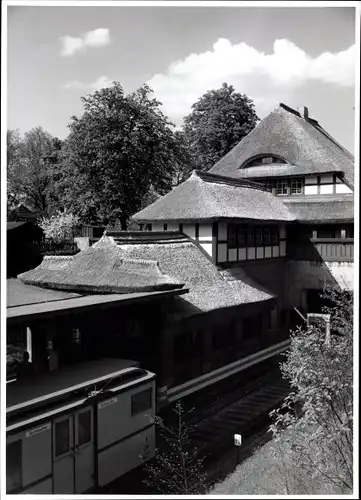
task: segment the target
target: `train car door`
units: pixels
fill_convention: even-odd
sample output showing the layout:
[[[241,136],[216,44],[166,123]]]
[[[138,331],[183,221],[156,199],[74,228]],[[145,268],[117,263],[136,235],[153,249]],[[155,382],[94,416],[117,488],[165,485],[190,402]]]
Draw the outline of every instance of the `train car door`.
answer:
[[[53,424],[53,474],[54,494],[69,494],[74,493],[74,481],[75,477],[74,470],[74,419],[73,415],[67,415],[54,419]]]
[[[93,407],[86,407],[76,412],[74,417],[75,429],[75,452],[74,456],[75,462],[75,493],[82,493],[92,488],[95,482],[94,473],[94,429],[93,420],[94,416],[93,411]]]

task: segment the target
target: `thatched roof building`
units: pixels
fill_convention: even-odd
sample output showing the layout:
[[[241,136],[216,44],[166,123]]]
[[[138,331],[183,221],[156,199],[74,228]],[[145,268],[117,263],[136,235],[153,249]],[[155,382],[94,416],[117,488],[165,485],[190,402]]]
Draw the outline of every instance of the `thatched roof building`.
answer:
[[[105,236],[96,244],[74,256],[62,257],[57,256],[45,257],[42,263],[37,268],[21,274],[17,277],[24,283],[49,288],[61,290],[78,291],[88,293],[125,293],[175,289],[182,288],[184,283],[170,276],[163,273],[160,269],[156,258],[152,259],[129,258],[117,245],[112,238]]]
[[[146,208],[134,215],[133,219],[138,222],[161,221],[176,221],[180,222],[197,221],[212,221],[226,219],[243,219],[269,221],[290,221],[294,219],[282,202],[257,184],[247,181],[231,179],[198,171],[194,171],[189,179],[184,182]]]
[[[281,103],[279,107],[265,118],[244,138],[210,170],[211,173],[234,178],[250,178],[274,176],[332,173],[338,173],[343,175],[344,181],[349,187],[353,189],[354,177],[354,159],[352,155],[324,130],[317,121],[308,117],[308,109],[303,116],[298,112]],[[282,159],[286,164],[273,164],[266,167],[247,167],[248,163],[254,158],[263,155],[273,155]]]
[[[182,297],[183,307],[181,313],[184,316],[245,304],[267,301],[275,299],[274,295],[246,275],[245,271],[239,271],[243,273],[236,279],[230,274],[220,272],[203,249],[192,239],[180,233],[124,233],[113,235],[125,257],[132,259],[157,259],[161,270],[165,273],[173,276],[177,281],[185,283],[186,288],[189,288],[189,293]],[[147,239],[148,234],[152,239]]]

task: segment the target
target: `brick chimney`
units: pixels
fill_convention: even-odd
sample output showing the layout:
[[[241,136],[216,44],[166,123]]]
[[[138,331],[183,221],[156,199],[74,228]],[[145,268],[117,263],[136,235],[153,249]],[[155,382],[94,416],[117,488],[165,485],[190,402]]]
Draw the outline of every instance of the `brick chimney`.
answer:
[[[307,120],[309,117],[309,111],[307,107],[305,106],[304,105],[303,112],[303,117]]]

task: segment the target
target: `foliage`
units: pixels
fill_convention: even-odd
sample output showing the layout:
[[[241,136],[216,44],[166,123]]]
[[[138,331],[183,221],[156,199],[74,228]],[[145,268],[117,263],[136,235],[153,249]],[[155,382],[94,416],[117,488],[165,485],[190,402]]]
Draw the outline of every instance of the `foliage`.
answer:
[[[332,305],[324,308],[324,312],[331,315],[331,343],[325,342],[325,334],[320,328],[313,325],[296,331],[291,335],[291,345],[281,369],[284,377],[290,380],[293,391],[284,402],[281,408],[272,412],[274,420],[270,428],[277,442],[282,440],[277,459],[291,461],[312,478],[320,478],[332,485],[345,491],[352,489],[353,477],[352,463],[353,451],[352,411],[353,407],[352,361],[353,349],[353,298],[350,292],[338,292],[332,289],[325,289],[323,295]],[[289,478],[285,477],[286,485]]]
[[[186,136],[184,132],[179,130],[174,133],[176,151],[173,176],[173,180],[172,184],[174,188],[186,180],[190,175],[195,167],[195,165],[188,145]]]
[[[120,221],[125,230],[128,218],[140,209],[144,198],[152,187],[158,194],[165,194],[171,187],[172,172],[175,153],[175,142],[170,122],[160,110],[160,103],[151,96],[152,90],[145,85],[137,91],[126,96],[119,82],[114,82],[110,87],[99,90],[82,98],[85,113],[80,117],[73,117],[69,126],[70,132],[64,150],[64,167],[60,184],[64,205],[70,207],[85,223],[105,225],[113,225]]]
[[[54,177],[59,161],[59,152],[61,148],[61,141],[53,137],[47,132],[40,127],[32,128],[22,139],[18,131],[8,130],[7,135],[7,157],[8,205],[9,209],[14,208],[20,201],[27,201],[32,208],[37,211],[43,216],[49,215],[51,212],[56,199],[54,188]]]
[[[208,170],[225,155],[243,138],[253,129],[259,120],[256,114],[253,101],[244,94],[236,93],[233,86],[224,82],[221,88],[206,92],[197,102],[192,105],[192,111],[184,120],[184,132],[193,164],[197,169]]]
[[[189,412],[185,413],[181,403],[177,402],[174,409],[177,419],[177,424],[175,428],[168,427],[161,418],[157,416],[155,421],[160,432],[161,438],[164,444],[164,451],[156,450],[156,455],[155,462],[148,462],[146,466],[147,478],[145,482],[148,486],[155,486],[160,493],[169,494],[204,494],[206,487],[206,476],[203,471],[203,462],[202,458],[198,456],[196,449],[191,447],[190,437],[189,436],[191,428],[185,422],[185,418]]]
[[[65,210],[64,212],[58,211],[50,217],[44,217],[39,224],[39,225],[43,230],[46,238],[50,239],[56,242],[60,242],[66,240],[71,240],[73,235],[73,230],[78,226],[80,221],[79,217]]]

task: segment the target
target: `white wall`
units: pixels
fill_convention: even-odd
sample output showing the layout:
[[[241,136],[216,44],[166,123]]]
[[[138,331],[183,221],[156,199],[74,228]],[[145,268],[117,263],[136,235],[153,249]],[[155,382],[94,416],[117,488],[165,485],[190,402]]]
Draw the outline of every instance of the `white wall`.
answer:
[[[198,239],[199,243],[206,252],[212,257],[212,223],[200,223],[199,226],[199,237]]]
[[[190,238],[195,239],[195,224],[190,224],[186,223],[188,224],[183,224],[183,233],[190,237]]]
[[[347,194],[352,193],[352,190],[347,186],[341,182],[342,183],[336,183],[336,193],[339,194]]]
[[[316,185],[308,185],[306,184],[304,188],[304,191],[305,195],[317,195],[318,193],[318,186]]]
[[[336,193],[337,194],[347,194],[352,193],[352,190],[345,185],[340,178],[336,177],[336,185],[334,182],[334,178],[333,174],[320,174],[320,183],[321,184],[317,185],[317,176],[315,175],[305,177],[305,184],[304,191],[305,195],[315,195],[319,194],[324,195]]]

